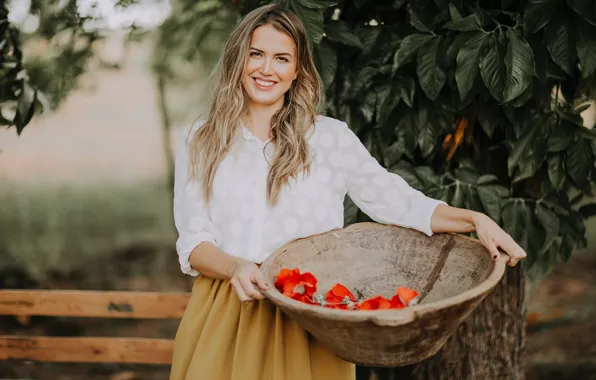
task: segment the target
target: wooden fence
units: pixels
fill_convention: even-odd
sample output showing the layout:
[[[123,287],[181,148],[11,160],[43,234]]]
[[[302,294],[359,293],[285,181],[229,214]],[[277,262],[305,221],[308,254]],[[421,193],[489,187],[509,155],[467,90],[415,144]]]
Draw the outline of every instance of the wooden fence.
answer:
[[[149,292],[37,290],[0,290],[0,315],[10,315],[20,317],[39,316],[86,317],[144,319],[181,319],[190,297],[190,293],[171,293]],[[0,335],[0,360],[14,359],[53,362],[124,363],[171,364],[173,345],[173,339],[106,337],[60,337]]]

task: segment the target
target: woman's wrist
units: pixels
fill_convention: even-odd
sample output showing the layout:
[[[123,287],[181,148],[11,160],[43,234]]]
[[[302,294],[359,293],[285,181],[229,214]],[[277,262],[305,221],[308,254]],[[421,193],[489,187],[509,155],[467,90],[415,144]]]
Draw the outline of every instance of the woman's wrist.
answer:
[[[234,278],[233,277],[236,270],[236,269],[240,263],[240,261],[241,259],[237,257],[232,257],[231,264],[228,268],[227,274],[229,278],[228,279]]]
[[[445,205],[438,205],[432,217],[431,226],[433,232],[443,232],[464,233],[475,232],[478,220],[481,218],[482,214],[474,211]]]
[[[474,227],[474,231],[475,231],[477,226],[481,223],[487,219],[492,220],[486,215],[482,213],[478,212],[472,211],[471,222],[472,223]]]

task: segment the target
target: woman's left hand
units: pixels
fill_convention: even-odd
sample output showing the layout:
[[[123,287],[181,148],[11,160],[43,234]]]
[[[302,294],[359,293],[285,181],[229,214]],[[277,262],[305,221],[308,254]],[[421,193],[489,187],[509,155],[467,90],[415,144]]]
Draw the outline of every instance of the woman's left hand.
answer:
[[[526,257],[526,253],[513,239],[513,238],[502,229],[490,218],[487,215],[476,213],[473,219],[477,235],[482,243],[490,252],[495,262],[500,256],[499,248],[506,252],[510,257],[507,264],[513,267],[522,259]]]

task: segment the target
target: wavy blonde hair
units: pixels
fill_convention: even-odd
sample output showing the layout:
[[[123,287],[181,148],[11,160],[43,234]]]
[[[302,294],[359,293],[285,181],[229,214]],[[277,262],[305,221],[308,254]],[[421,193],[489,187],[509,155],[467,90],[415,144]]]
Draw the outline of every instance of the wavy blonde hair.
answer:
[[[286,93],[283,106],[271,119],[271,141],[276,148],[267,180],[267,200],[270,205],[276,205],[282,187],[301,172],[310,173],[310,154],[306,139],[306,135],[322,108],[324,100],[322,84],[314,63],[303,23],[295,14],[276,5],[269,5],[258,8],[247,14],[231,34],[225,45],[222,56],[218,64],[214,95],[206,120],[192,138],[190,149],[190,178],[197,178],[199,168],[202,172],[202,185],[207,203],[211,199],[215,174],[218,167],[228,152],[233,138],[243,118],[247,115],[247,95],[242,86],[242,79],[249,53],[253,31],[262,25],[270,25],[291,37],[296,45],[297,78]]]

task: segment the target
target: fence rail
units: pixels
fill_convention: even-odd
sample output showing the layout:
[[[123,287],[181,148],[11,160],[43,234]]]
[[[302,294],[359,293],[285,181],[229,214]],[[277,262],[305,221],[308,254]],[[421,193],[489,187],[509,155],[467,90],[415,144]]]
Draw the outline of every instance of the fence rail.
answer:
[[[21,317],[37,316],[84,317],[146,319],[178,319],[182,317],[190,297],[189,293],[138,292],[122,291],[81,291],[59,290],[0,290],[0,315],[9,315]],[[56,337],[0,335],[0,360],[14,359],[53,362],[124,363],[170,364],[173,350],[173,339],[106,337]]]

